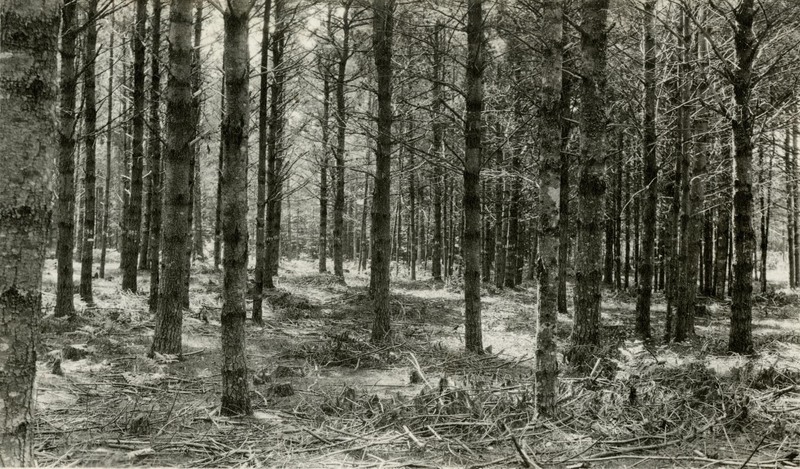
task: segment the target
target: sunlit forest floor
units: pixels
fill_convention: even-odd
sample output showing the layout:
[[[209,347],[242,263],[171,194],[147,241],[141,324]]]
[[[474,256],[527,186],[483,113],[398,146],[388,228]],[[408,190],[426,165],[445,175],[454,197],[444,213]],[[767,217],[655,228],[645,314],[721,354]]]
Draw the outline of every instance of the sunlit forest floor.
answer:
[[[535,290],[530,282],[513,291],[488,288],[483,294],[484,356],[463,354],[462,295],[458,284],[434,284],[423,271],[420,280],[410,281],[403,268],[392,283],[393,339],[378,348],[368,343],[372,317],[366,290],[368,275],[347,264],[346,287],[330,274],[316,274],[316,260],[284,261],[275,291],[270,294],[263,327],[247,322],[248,359],[252,377],[253,417],[233,418],[219,416],[221,275],[208,264],[195,263],[191,287],[191,311],[184,313],[182,362],[170,356],[146,357],[154,327],[145,296],[120,293],[116,253],[111,253],[106,280],[95,279],[95,306],[80,305],[80,318],[70,323],[53,318],[55,262],[48,260],[44,281],[42,336],[38,353],[36,455],[39,466],[218,466],[485,467],[793,467],[800,443],[800,299],[777,282],[773,293],[757,296],[753,329],[758,355],[751,359],[726,354],[729,304],[706,300],[705,312],[696,318],[696,337],[686,344],[661,344],[665,307],[662,295],[654,297],[654,343],[641,343],[633,334],[635,294],[605,292],[603,304],[603,350],[590,376],[577,375],[562,361],[558,415],[550,419],[536,417],[532,403],[533,338]],[[572,323],[569,317],[559,315],[559,351],[567,344]],[[148,275],[140,275],[139,291],[149,292]],[[62,375],[54,374],[53,365],[59,356]]]

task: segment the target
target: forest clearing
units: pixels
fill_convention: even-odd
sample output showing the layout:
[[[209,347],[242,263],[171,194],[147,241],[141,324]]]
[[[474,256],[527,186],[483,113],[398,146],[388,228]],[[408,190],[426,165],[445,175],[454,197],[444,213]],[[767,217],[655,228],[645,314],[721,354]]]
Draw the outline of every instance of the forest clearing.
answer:
[[[0,466],[355,467],[798,467],[800,459],[800,1],[784,0],[0,0]]]
[[[567,368],[561,376],[559,416],[548,420],[533,416],[533,325],[535,291],[528,282],[517,289],[484,293],[485,344],[493,351],[479,356],[463,355],[462,304],[458,286],[402,276],[392,284],[392,314],[396,335],[383,346],[369,344],[371,311],[366,300],[367,275],[347,273],[344,287],[330,274],[318,274],[311,259],[285,262],[262,326],[247,325],[248,366],[253,375],[253,416],[246,418],[220,417],[219,272],[202,263],[193,274],[192,303],[184,318],[184,359],[145,356],[154,325],[143,296],[122,294],[114,280],[116,269],[108,270],[108,280],[96,282],[95,307],[81,306],[80,319],[73,324],[52,317],[54,275],[45,275],[45,310],[37,389],[36,457],[40,466],[149,466],[234,467],[238,466],[463,467],[792,467],[800,448],[800,296],[783,288],[755,300],[754,340],[760,353],[752,359],[726,354],[726,305],[708,299],[705,314],[696,318],[697,337],[687,344],[642,343],[634,332],[635,297],[624,291],[603,300],[603,350],[588,377]],[[560,350],[568,341],[572,318],[560,315],[556,334]],[[55,352],[69,348],[81,351],[61,362],[62,375],[52,374]],[[665,311],[663,297],[654,301],[654,327],[661,330]]]

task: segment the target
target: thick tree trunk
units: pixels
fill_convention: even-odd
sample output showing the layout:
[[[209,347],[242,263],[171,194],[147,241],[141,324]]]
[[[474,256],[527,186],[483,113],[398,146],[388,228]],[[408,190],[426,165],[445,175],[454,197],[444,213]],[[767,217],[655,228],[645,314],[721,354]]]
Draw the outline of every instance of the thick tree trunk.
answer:
[[[605,194],[604,169],[606,124],[605,119],[606,55],[608,0],[587,0],[581,4],[582,25],[581,44],[582,57],[581,108],[580,124],[581,128],[581,139],[577,218],[578,232],[577,252],[575,257],[576,273],[575,316],[569,356],[571,362],[577,367],[584,369],[593,365],[592,360],[593,352],[599,344],[600,309],[602,273],[602,237],[603,199]]]
[[[465,147],[463,180],[464,184],[463,206],[464,226],[462,243],[464,264],[465,334],[466,350],[475,353],[482,353],[481,299],[480,294],[481,279],[480,274],[480,222],[481,218],[480,189],[480,172],[482,161],[482,124],[484,104],[483,99],[484,42],[482,0],[467,0],[467,34],[468,52],[466,64],[466,115],[464,131]]]
[[[85,201],[84,208],[80,284],[79,294],[82,300],[88,304],[93,304],[92,286],[93,264],[93,256],[95,241],[96,203],[96,134],[97,120],[96,87],[97,5],[97,0],[89,0],[87,6],[87,17],[83,71],[84,83],[83,97],[84,103],[84,179]]]
[[[559,217],[559,244],[558,287],[558,312],[562,314],[568,314],[566,281],[568,272],[567,268],[569,260],[569,254],[572,235],[570,228],[570,177],[571,161],[567,151],[572,127],[571,121],[572,115],[571,109],[573,82],[568,73],[564,72],[562,66],[561,114],[561,151],[560,174]],[[535,269],[533,262],[531,270]]]
[[[656,41],[654,32],[656,19],[655,14],[656,0],[647,0],[644,4],[643,24],[644,46],[644,87],[645,87],[642,141],[644,153],[642,179],[642,186],[645,190],[644,195],[642,217],[647,222],[642,225],[642,247],[637,270],[638,275],[636,333],[644,338],[649,338],[651,334],[651,316],[650,311],[652,299],[655,244],[657,225],[658,180],[656,117],[657,107],[656,84]]]
[[[378,108],[375,187],[373,195],[372,226],[373,249],[372,253],[371,270],[374,281],[373,297],[375,313],[371,336],[372,343],[381,342],[388,338],[390,331],[390,309],[389,300],[391,240],[390,225],[391,156],[392,144],[392,44],[394,0],[373,0],[373,46],[377,77],[377,100]]]
[[[193,0],[172,0],[170,7],[169,58],[169,75],[166,91],[167,103],[165,147],[166,151],[163,202],[163,218],[168,223],[163,223],[162,248],[162,269],[159,286],[158,309],[155,320],[155,330],[150,354],[181,354],[182,299],[179,294],[185,286],[186,272],[185,256],[189,239],[188,213],[191,209],[188,191],[189,186],[191,141],[194,135],[194,125],[192,119],[187,118],[192,112],[191,72],[192,52],[192,10]]]
[[[733,283],[730,332],[728,348],[732,352],[747,354],[753,353],[752,328],[752,284],[753,258],[755,250],[755,237],[752,224],[753,196],[752,154],[753,146],[752,141],[754,120],[750,107],[750,102],[753,85],[753,64],[757,56],[758,44],[753,29],[753,24],[755,15],[754,0],[743,0],[733,14],[736,25],[734,40],[737,68],[733,71],[732,81],[735,104],[735,113],[731,123],[734,139],[734,250]]]
[[[133,105],[132,128],[132,156],[130,178],[130,199],[124,216],[123,247],[121,254],[122,291],[137,292],[137,268],[139,249],[142,214],[143,169],[144,105],[145,92],[144,88],[145,68],[145,37],[147,10],[147,0],[136,0],[136,22],[133,43],[134,56],[133,75]]]
[[[10,467],[35,466],[33,455],[36,357],[42,301],[41,296],[42,275],[51,217],[52,170],[58,148],[58,124],[55,118],[58,89],[56,84],[58,43],[61,2],[52,0],[36,2],[7,0],[0,5],[2,36],[0,43],[0,149],[4,168],[0,173],[0,345],[0,399],[3,409],[0,413],[0,464]],[[71,120],[71,107],[67,107],[62,114],[62,125]],[[67,14],[68,19],[75,11],[71,9]]]
[[[284,15],[284,0],[275,0],[274,9],[276,26],[271,43],[273,79],[271,85],[271,93],[267,166],[267,214],[265,244],[265,275],[264,280],[267,288],[274,288],[273,277],[277,275],[279,262],[281,222],[284,176],[283,171],[285,112],[285,84],[286,74],[284,60],[284,51],[287,40],[287,21]]]
[[[58,196],[56,208],[56,218],[58,226],[58,238],[56,250],[57,266],[57,280],[55,317],[72,317],[75,313],[73,299],[74,290],[73,269],[73,252],[75,245],[75,155],[76,98],[77,78],[75,67],[75,48],[78,29],[76,22],[77,0],[67,0],[61,12],[61,21],[62,25],[60,51],[61,64],[60,75],[59,138],[58,173]]]
[[[115,37],[114,28],[114,0],[111,0],[110,8],[111,26],[109,33],[108,87],[107,102],[106,140],[105,169],[105,178],[103,210],[101,232],[100,245],[99,278],[105,279],[105,271],[107,247],[109,234],[109,218],[111,203],[110,190],[111,192],[112,158],[112,142],[113,132],[112,125],[113,121],[114,69],[114,41]]]
[[[248,414],[252,413],[245,353],[245,297],[247,288],[248,238],[247,215],[247,154],[249,111],[248,30],[249,0],[230,0],[224,18],[225,27],[223,65],[226,80],[227,108],[223,134],[225,154],[224,161],[222,204],[224,252],[223,304],[221,316],[221,327],[223,360],[222,367],[222,392],[221,415]]]
[[[252,311],[252,320],[256,323],[262,322],[264,280],[266,272],[266,252],[265,233],[266,211],[267,156],[268,138],[267,130],[268,126],[269,56],[269,42],[270,38],[269,29],[271,10],[271,0],[265,1],[262,31],[261,54],[259,85],[258,132],[258,155],[256,209],[256,225],[255,266]]]
[[[152,45],[151,68],[150,99],[148,154],[152,163],[151,186],[152,190],[151,203],[151,220],[149,250],[150,278],[150,289],[149,308],[152,313],[157,313],[159,301],[159,289],[161,268],[160,259],[162,224],[162,193],[163,189],[162,180],[161,110],[161,62],[160,57],[162,0],[152,0],[153,7],[151,33]]]
[[[537,409],[545,415],[554,415],[556,405],[558,368],[555,335],[557,321],[558,285],[558,253],[560,242],[560,201],[562,119],[561,113],[562,109],[563,9],[561,0],[549,0],[544,3],[542,35],[546,45],[542,73],[542,121],[540,127],[540,138],[542,149],[539,177],[539,244],[537,265],[538,277],[536,340],[536,397]]]

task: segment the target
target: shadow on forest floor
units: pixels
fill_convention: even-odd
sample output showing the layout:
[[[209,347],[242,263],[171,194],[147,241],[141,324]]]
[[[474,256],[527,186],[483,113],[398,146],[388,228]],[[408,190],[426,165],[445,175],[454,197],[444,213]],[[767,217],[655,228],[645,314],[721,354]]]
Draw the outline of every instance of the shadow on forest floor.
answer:
[[[602,343],[596,366],[588,377],[573,372],[560,355],[559,413],[550,419],[535,414],[533,381],[535,290],[531,284],[511,291],[486,287],[483,297],[484,355],[463,354],[463,299],[455,283],[434,283],[420,271],[421,279],[392,281],[392,340],[379,346],[368,343],[373,311],[367,293],[368,273],[346,272],[346,285],[330,274],[317,274],[314,262],[285,261],[275,290],[267,293],[263,325],[247,324],[247,346],[254,416],[230,419],[219,415],[221,353],[219,340],[220,274],[202,263],[193,273],[190,310],[183,317],[183,361],[171,356],[146,357],[154,327],[145,296],[119,293],[116,269],[109,269],[110,279],[95,281],[96,306],[80,305],[80,318],[71,323],[52,318],[54,263],[48,260],[37,384],[36,457],[41,466],[322,466],[462,466],[479,467],[520,465],[525,457],[541,466],[653,467],[740,465],[752,454],[749,464],[788,464],[800,450],[800,328],[797,297],[786,293],[755,302],[754,335],[760,353],[751,359],[725,353],[729,305],[711,302],[696,322],[696,336],[687,344],[663,344],[659,339],[663,329],[663,297],[656,294],[653,317],[654,342],[642,343],[632,333],[635,299],[629,295],[604,292]],[[560,314],[556,333],[559,351],[566,347],[573,321]],[[142,274],[140,288],[147,292],[147,275]]]

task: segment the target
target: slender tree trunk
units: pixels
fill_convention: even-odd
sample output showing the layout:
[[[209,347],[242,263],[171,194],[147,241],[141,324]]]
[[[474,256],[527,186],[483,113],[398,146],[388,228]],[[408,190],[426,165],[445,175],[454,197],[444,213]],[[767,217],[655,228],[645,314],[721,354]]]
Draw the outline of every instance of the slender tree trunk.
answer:
[[[159,294],[153,342],[149,354],[181,354],[182,308],[182,297],[178,294],[185,287],[186,271],[185,260],[189,230],[187,213],[192,209],[189,203],[190,156],[191,144],[194,134],[194,123],[190,118],[192,110],[191,72],[192,52],[192,10],[193,0],[172,0],[170,6],[169,55],[169,76],[165,95],[167,103],[165,147],[166,151],[163,202],[163,218],[162,243],[162,268],[159,280]]]
[[[53,169],[58,146],[58,123],[55,118],[58,90],[56,82],[59,26],[61,1],[28,2],[17,0],[7,0],[0,5],[2,36],[0,43],[0,124],[0,151],[4,168],[0,175],[0,345],[0,399],[3,409],[0,413],[0,464],[10,467],[35,466],[33,452],[35,396],[36,353],[42,302],[41,290],[43,270],[52,210],[51,197]],[[68,122],[70,113],[64,112],[61,117]]]
[[[373,247],[371,269],[374,280],[373,300],[375,313],[371,336],[372,343],[381,342],[388,338],[390,331],[390,309],[389,301],[391,240],[390,225],[391,158],[392,142],[392,45],[394,0],[373,0],[373,47],[378,84],[377,97],[378,112],[377,131],[375,188],[373,195],[372,228]],[[341,120],[343,109],[336,112]]]
[[[226,78],[227,111],[224,123],[225,158],[222,190],[224,253],[223,305],[221,316],[221,326],[223,361],[222,366],[222,392],[221,415],[248,414],[252,412],[250,400],[249,383],[245,352],[245,322],[246,318],[245,297],[247,288],[248,238],[247,215],[247,157],[249,106],[248,36],[249,0],[230,0],[224,16],[224,41],[223,64]]]
[[[788,253],[789,275],[789,288],[795,289],[795,271],[796,269],[794,251],[794,232],[793,234],[794,223],[793,219],[795,210],[794,207],[795,202],[794,195],[795,192],[793,188],[796,183],[793,173],[792,167],[791,144],[791,127],[787,127],[785,132],[784,147],[784,154],[785,172],[787,184],[786,190],[787,196],[786,209],[787,221],[786,226]]]
[[[122,291],[137,292],[137,264],[139,251],[142,214],[144,117],[145,37],[147,10],[147,0],[136,0],[136,21],[134,37],[133,94],[132,138],[132,157],[130,177],[130,199],[124,217],[123,248],[121,253]]]
[[[581,139],[577,221],[578,232],[577,252],[575,257],[576,273],[575,315],[569,355],[570,361],[580,368],[590,367],[592,353],[599,343],[600,310],[602,271],[602,248],[601,225],[603,214],[604,182],[605,124],[606,52],[608,0],[587,0],[581,4],[582,27],[581,48],[583,58],[581,90]]]
[[[755,237],[752,224],[753,195],[752,154],[752,141],[754,122],[750,107],[750,102],[753,85],[753,64],[757,56],[758,44],[753,29],[755,13],[754,0],[743,0],[734,12],[735,25],[734,40],[737,68],[733,71],[732,81],[735,104],[735,113],[731,123],[734,137],[734,247],[733,286],[730,333],[728,347],[731,352],[749,354],[753,352],[752,329],[752,284],[753,256],[755,249]]]
[[[107,100],[106,141],[105,176],[104,197],[100,244],[99,278],[105,279],[105,270],[107,246],[109,233],[109,218],[111,203],[111,199],[110,195],[112,168],[111,162],[112,152],[112,140],[113,134],[112,125],[113,121],[114,57],[114,43],[115,35],[114,30],[115,26],[114,17],[114,1],[111,0],[110,8],[111,26],[109,33],[108,89]]]
[[[792,131],[791,152],[791,164],[792,192],[792,198],[794,202],[792,207],[793,213],[792,231],[793,237],[794,267],[794,284],[796,288],[800,283],[800,231],[798,228],[798,224],[800,217],[800,194],[798,190],[798,153],[797,149],[798,139],[798,128],[796,120],[791,127]]]
[[[327,272],[328,230],[328,202],[329,195],[328,182],[329,160],[329,133],[330,129],[329,125],[330,115],[330,76],[325,66],[321,65],[320,67],[323,77],[323,113],[321,125],[322,129],[322,155],[320,167],[320,199],[319,222],[319,243],[318,247],[319,265],[319,272],[323,273]]]
[[[482,353],[481,301],[480,292],[481,281],[480,274],[480,180],[480,170],[482,161],[482,115],[484,107],[483,96],[484,45],[482,0],[467,0],[467,32],[468,52],[466,64],[466,117],[464,130],[465,144],[464,169],[463,175],[464,183],[463,205],[464,221],[463,239],[462,243],[464,264],[465,332],[466,350],[475,353]]]
[[[344,281],[343,258],[343,240],[345,197],[345,152],[347,117],[346,112],[345,87],[347,63],[350,56],[350,40],[351,26],[350,9],[351,3],[349,0],[345,3],[342,15],[342,47],[339,52],[335,87],[336,104],[337,142],[334,154],[336,165],[336,182],[334,204],[333,248],[334,272],[335,276]]]
[[[442,21],[437,21],[434,32],[433,67],[434,82],[432,86],[433,90],[433,119],[432,151],[437,155],[443,155],[443,127],[440,121],[440,116],[442,101],[441,82],[443,77],[442,38],[443,25]],[[443,216],[443,201],[442,192],[443,176],[436,174],[432,177],[434,223],[431,272],[433,281],[438,282],[442,280]]]
[[[721,152],[724,163],[718,174],[719,191],[721,195],[717,210],[716,240],[715,251],[714,296],[719,300],[723,300],[726,296],[726,283],[728,279],[729,239],[731,219],[731,199],[732,183],[730,176],[733,171],[731,160],[731,152],[730,139],[725,137]]]
[[[560,175],[559,218],[559,249],[558,282],[558,312],[562,314],[568,314],[566,281],[567,277],[567,268],[572,234],[570,230],[570,176],[571,162],[567,151],[572,127],[570,120],[572,116],[571,108],[573,81],[568,74],[564,72],[562,66],[561,113],[561,152]],[[532,262],[532,271],[534,265]]]
[[[560,188],[562,157],[562,105],[563,9],[561,0],[547,0],[543,7],[543,17],[542,36],[546,44],[542,74],[542,120],[540,128],[540,139],[543,146],[539,174],[539,254],[537,263],[538,279],[536,339],[536,397],[537,409],[545,415],[554,415],[556,402],[558,367],[555,337],[555,330],[557,322],[558,284],[558,263],[560,239]]]
[[[97,0],[89,0],[87,6],[87,17],[83,71],[84,83],[83,97],[84,101],[84,179],[85,197],[83,227],[83,247],[81,259],[80,294],[81,299],[88,304],[93,304],[92,286],[93,264],[93,256],[95,241],[96,201],[96,131],[97,123],[96,82],[97,10]]]
[[[504,178],[498,176],[495,187],[495,205],[494,209],[495,217],[494,235],[495,249],[495,287],[501,289],[504,285],[506,253],[505,246],[505,227],[504,212],[505,208],[504,197],[505,193],[504,186]],[[496,164],[498,171],[502,170],[504,159],[503,149],[499,147],[496,151]]]
[[[75,69],[75,46],[78,29],[76,23],[77,0],[68,0],[64,4],[61,14],[61,42],[59,50],[61,59],[60,80],[58,183],[58,196],[56,208],[56,216],[58,227],[58,239],[56,251],[57,265],[57,280],[55,317],[72,317],[75,313],[73,302],[74,287],[73,282],[73,260],[75,220],[75,137],[76,115],[75,111],[76,99],[77,77]]]
[[[214,244],[214,265],[217,270],[221,264],[222,252],[222,248],[221,244],[222,238],[222,205],[221,201],[222,193],[222,177],[224,166],[224,132],[223,125],[225,118],[226,107],[225,98],[225,91],[226,85],[225,83],[224,70],[221,82],[222,91],[221,96],[220,119],[220,138],[218,159],[217,172],[216,202],[215,209]]]
[[[266,192],[268,136],[267,131],[268,126],[269,56],[269,45],[270,38],[269,29],[271,9],[271,0],[265,0],[262,34],[259,89],[258,152],[257,187],[256,212],[256,239],[254,283],[252,311],[252,320],[256,323],[262,323],[262,299],[266,269],[265,265],[266,261],[265,225],[266,219]]]
[[[365,174],[363,201],[364,200],[362,210],[359,254],[359,261],[358,271],[366,270],[368,253],[367,222],[367,215],[369,212],[369,205],[368,201],[370,184],[369,184],[371,175]],[[371,149],[368,148],[366,152],[366,164],[369,168],[370,162]]]
[[[267,288],[274,288],[273,277],[277,275],[279,262],[281,222],[284,176],[283,171],[285,112],[285,76],[284,51],[286,44],[287,25],[284,16],[284,0],[275,0],[274,7],[276,25],[271,44],[272,51],[273,79],[271,86],[270,118],[269,123],[267,171],[267,221],[265,241],[265,275],[264,280]]]
[[[626,201],[624,210],[625,224],[625,252],[623,276],[623,284],[626,292],[630,286],[631,254],[631,247],[630,243],[631,233],[631,206],[630,208],[631,191],[630,182],[632,169],[629,165],[625,165],[625,187],[624,200]]]
[[[413,150],[409,157],[410,159],[409,164],[411,168],[409,176],[409,186],[408,190],[409,196],[409,228],[410,232],[409,241],[410,273],[411,280],[416,280],[417,256],[417,252],[416,248],[418,241],[418,226],[417,191],[416,172],[414,154]]]
[[[153,11],[151,33],[152,45],[149,124],[150,131],[148,145],[148,152],[152,166],[151,182],[152,194],[151,201],[152,205],[149,249],[150,279],[150,289],[149,308],[152,313],[158,313],[160,275],[161,271],[160,258],[162,226],[162,208],[163,204],[162,195],[163,189],[162,180],[161,105],[161,58],[160,54],[161,40],[161,25],[162,0],[152,0]]]

